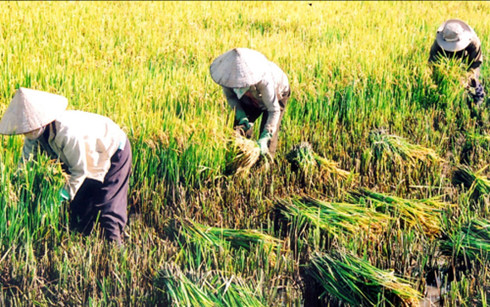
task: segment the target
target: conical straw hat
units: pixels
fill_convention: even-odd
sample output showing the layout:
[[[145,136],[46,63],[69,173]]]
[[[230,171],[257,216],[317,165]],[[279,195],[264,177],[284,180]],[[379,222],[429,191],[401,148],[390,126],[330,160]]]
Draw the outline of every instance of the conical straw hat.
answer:
[[[268,60],[264,55],[257,51],[246,48],[235,48],[221,55],[214,60],[210,67],[210,73],[213,80],[219,85],[232,88],[241,88],[253,85],[261,81],[266,71],[268,64]]]
[[[470,44],[472,39],[475,34],[472,28],[464,22],[458,19],[450,19],[443,23],[439,28],[437,32],[436,39],[438,45],[446,51],[451,52],[456,52],[464,49]]]
[[[0,134],[21,134],[29,132],[48,124],[54,120],[66,109],[68,102],[65,97],[41,91],[23,88],[19,88],[14,96],[0,122]]]

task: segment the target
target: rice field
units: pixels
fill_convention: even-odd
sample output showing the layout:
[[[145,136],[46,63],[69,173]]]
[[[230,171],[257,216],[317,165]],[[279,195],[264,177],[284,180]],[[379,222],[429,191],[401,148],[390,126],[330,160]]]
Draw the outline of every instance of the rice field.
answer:
[[[68,203],[59,201],[57,194],[65,179],[59,164],[43,156],[30,166],[19,166],[23,138],[18,136],[0,136],[0,306],[78,306],[416,306],[432,302],[437,306],[488,306],[490,301],[490,191],[489,100],[481,110],[467,103],[467,94],[461,85],[466,71],[455,61],[443,61],[432,69],[426,64],[437,28],[445,19],[458,18],[468,22],[480,37],[485,58],[480,75],[486,92],[490,92],[487,54],[490,49],[490,3],[477,2],[222,2],[0,2],[0,114],[4,113],[16,89],[21,86],[67,96],[70,108],[109,116],[127,132],[133,148],[133,170],[130,186],[130,215],[124,247],[116,248],[102,241],[97,230],[87,238],[70,230]],[[234,143],[233,115],[220,88],[210,78],[209,67],[214,58],[236,46],[258,50],[284,70],[291,84],[291,94],[282,123],[277,152],[273,161],[254,163],[256,156],[242,156]],[[239,170],[242,161],[251,165]]]

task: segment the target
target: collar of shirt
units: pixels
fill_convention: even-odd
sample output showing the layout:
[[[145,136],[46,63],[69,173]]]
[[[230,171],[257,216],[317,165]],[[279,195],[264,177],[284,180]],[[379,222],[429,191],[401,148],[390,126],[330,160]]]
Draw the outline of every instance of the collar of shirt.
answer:
[[[250,89],[250,85],[249,87],[237,88],[233,88],[233,92],[234,91],[238,98],[239,99],[241,99],[246,92]]]

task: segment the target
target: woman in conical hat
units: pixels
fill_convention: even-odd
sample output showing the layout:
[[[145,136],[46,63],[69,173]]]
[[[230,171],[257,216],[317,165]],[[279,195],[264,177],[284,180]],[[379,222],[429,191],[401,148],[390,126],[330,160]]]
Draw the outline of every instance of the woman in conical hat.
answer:
[[[267,153],[274,155],[277,147],[278,134],[287,101],[290,95],[290,89],[288,79],[284,72],[275,64],[271,62],[262,54],[254,50],[243,48],[234,48],[216,58],[210,66],[210,73],[213,80],[222,87],[227,100],[230,106],[235,112],[234,128],[248,138],[252,137],[253,129],[251,129],[258,117],[263,116],[260,131],[260,136],[258,142],[263,156]]]
[[[2,118],[0,122],[0,134],[23,134],[25,138],[22,154],[23,160],[33,158],[37,153],[38,146],[49,155],[61,161],[68,174],[68,181],[60,193],[60,197],[71,201],[70,206],[72,225],[78,230],[86,234],[92,230],[93,224],[100,211],[100,223],[107,239],[120,244],[124,226],[127,221],[127,196],[132,157],[130,144],[126,135],[113,121],[106,117],[88,112],[66,110],[68,101],[65,97],[45,92],[23,88],[19,88]]]
[[[483,102],[485,95],[483,87],[479,81],[480,69],[483,59],[481,48],[481,42],[473,29],[466,23],[458,19],[451,19],[446,21],[438,28],[435,40],[430,51],[429,62],[432,63],[437,61],[440,57],[455,58],[460,59],[468,65],[469,78],[468,83],[468,87],[474,103],[479,106]]]

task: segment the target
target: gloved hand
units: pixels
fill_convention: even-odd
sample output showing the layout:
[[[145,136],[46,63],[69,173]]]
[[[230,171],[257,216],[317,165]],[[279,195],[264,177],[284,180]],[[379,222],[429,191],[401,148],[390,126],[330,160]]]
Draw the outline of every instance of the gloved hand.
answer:
[[[245,132],[252,128],[252,124],[249,121],[246,114],[243,110],[237,110],[236,113],[236,119],[238,123],[239,126],[243,126],[244,128],[244,132]]]
[[[269,151],[268,145],[269,141],[272,137],[272,135],[271,133],[267,131],[263,131],[258,141],[257,142],[260,148],[260,152],[262,156],[266,155]]]
[[[70,196],[68,191],[64,188],[62,188],[59,193],[59,196],[61,201],[70,200]]]

